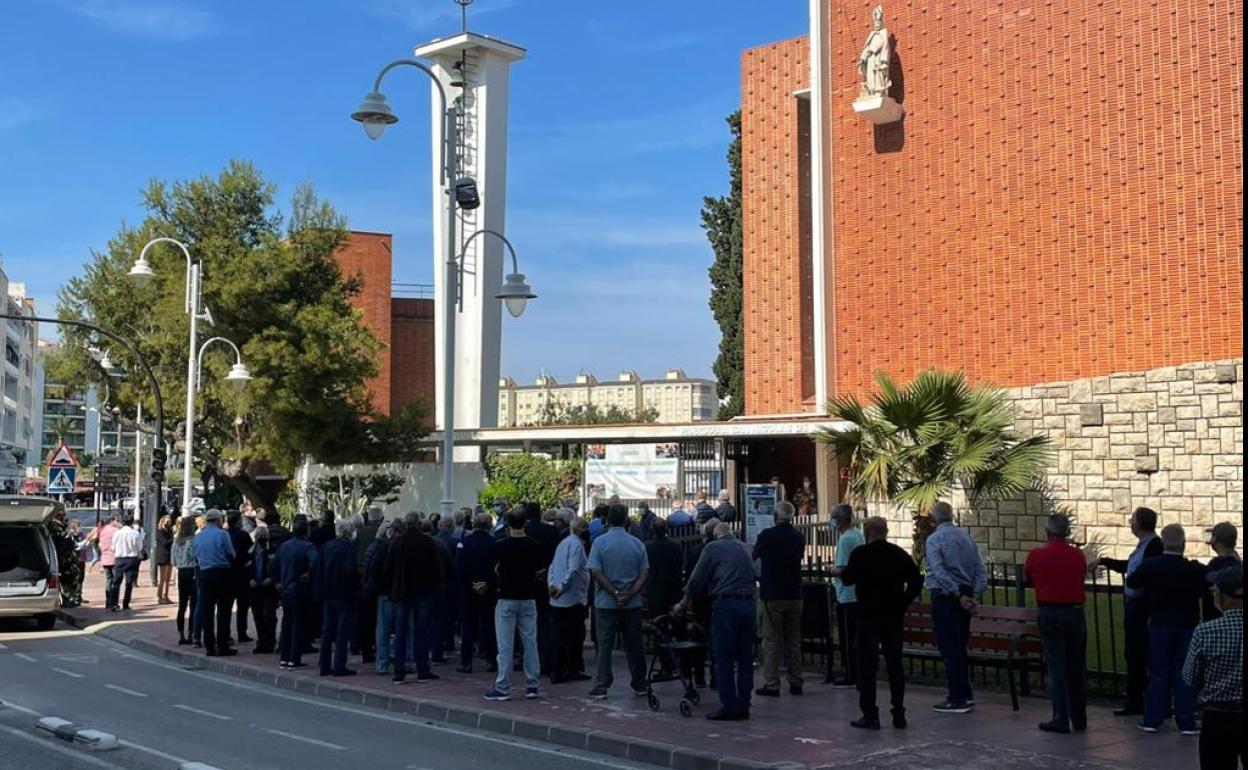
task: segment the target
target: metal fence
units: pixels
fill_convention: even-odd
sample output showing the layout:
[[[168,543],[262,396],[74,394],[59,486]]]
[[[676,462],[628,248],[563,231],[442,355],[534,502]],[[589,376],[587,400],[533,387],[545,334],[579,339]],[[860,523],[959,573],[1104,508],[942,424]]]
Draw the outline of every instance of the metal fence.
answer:
[[[814,667],[839,668],[841,642],[835,618],[835,590],[827,570],[832,565],[837,537],[834,529],[828,522],[798,522],[796,526],[806,538],[804,576],[803,647]],[[1087,670],[1090,692],[1105,696],[1120,692],[1125,675],[1125,661],[1123,645],[1123,586],[1121,576],[1098,569],[1085,583],[1088,663]],[[1022,564],[987,563],[988,587],[981,602],[988,606],[1013,607],[1035,607],[1034,592],[1024,582]],[[696,526],[672,528],[671,535],[684,549],[687,568],[691,568],[695,549],[706,539]],[[908,660],[908,675],[917,680],[937,681],[943,677],[943,668],[939,661],[916,657]],[[980,663],[972,666],[975,679],[990,686],[1005,685],[1005,670],[999,666]],[[739,537],[742,533],[742,523],[738,521],[730,524]]]

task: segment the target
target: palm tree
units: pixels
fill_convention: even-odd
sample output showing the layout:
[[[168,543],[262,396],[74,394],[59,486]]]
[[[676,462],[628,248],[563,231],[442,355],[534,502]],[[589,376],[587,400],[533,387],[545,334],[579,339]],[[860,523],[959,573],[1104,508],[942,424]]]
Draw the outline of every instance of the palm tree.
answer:
[[[909,507],[915,514],[914,552],[917,559],[932,528],[929,515],[932,505],[960,486],[972,501],[995,500],[1016,496],[1041,479],[1053,453],[1047,436],[1020,437],[1014,430],[1014,412],[1001,389],[968,386],[963,374],[930,370],[920,373],[903,388],[883,373],[875,375],[879,390],[865,407],[855,396],[835,397],[829,404],[829,414],[854,425],[845,429],[825,428],[815,438],[832,446],[842,468],[847,469],[849,495],[852,501],[884,500]]]

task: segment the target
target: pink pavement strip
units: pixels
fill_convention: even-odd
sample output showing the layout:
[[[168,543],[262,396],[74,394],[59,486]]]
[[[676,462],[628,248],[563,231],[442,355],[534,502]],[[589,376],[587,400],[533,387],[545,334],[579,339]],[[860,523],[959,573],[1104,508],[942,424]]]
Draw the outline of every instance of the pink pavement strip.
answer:
[[[1089,731],[1067,737],[1042,733],[1035,726],[1049,717],[1049,703],[1042,697],[1024,698],[1022,711],[1012,712],[1007,695],[978,691],[975,712],[965,716],[936,714],[929,707],[943,698],[943,690],[911,685],[906,692],[910,729],[863,733],[847,723],[858,716],[856,691],[834,690],[823,683],[823,670],[807,671],[805,695],[763,699],[755,695],[749,722],[715,723],[704,718],[718,703],[713,690],[705,690],[692,718],[679,715],[680,683],[671,682],[654,685],[662,703],[658,713],[628,690],[624,659],[616,660],[616,682],[607,701],[589,701],[587,682],[551,686],[543,679],[541,700],[521,699],[523,675],[514,671],[512,681],[517,700],[487,703],[482,697],[494,678],[480,667],[474,674],[457,674],[452,663],[432,669],[442,678],[435,682],[397,686],[355,658],[349,665],[360,672],[355,678],[330,680],[337,686],[417,698],[460,709],[497,713],[576,730],[606,733],[726,757],[796,767],[990,768],[1033,767],[1091,768],[1196,767],[1197,740],[1169,732],[1151,736],[1137,731],[1132,720],[1113,717],[1108,708],[1091,706]],[[86,605],[66,611],[76,625],[123,644],[142,639],[186,654],[202,651],[177,644],[174,605],[156,605],[154,587],[137,585],[130,613],[107,613],[103,608],[103,577],[95,573],[86,580]],[[279,672],[276,656],[252,654],[247,643],[239,646],[239,656],[227,660]],[[289,674],[321,681],[313,656],[304,656],[310,667]],[[887,684],[881,681],[879,694],[886,712]],[[588,668],[593,671],[592,650],[587,650]]]

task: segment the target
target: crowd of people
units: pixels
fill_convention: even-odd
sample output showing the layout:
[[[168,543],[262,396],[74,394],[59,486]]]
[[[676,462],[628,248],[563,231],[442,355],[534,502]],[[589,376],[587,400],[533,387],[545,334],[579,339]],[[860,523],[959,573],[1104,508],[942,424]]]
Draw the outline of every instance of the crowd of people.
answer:
[[[802,696],[802,568],[806,547],[792,502],[778,502],[773,526],[760,532],[752,547],[738,538],[731,501],[700,494],[685,520],[675,512],[665,519],[644,508],[636,518],[620,503],[601,505],[583,519],[572,500],[555,510],[498,500],[492,510],[462,508],[451,517],[416,513],[385,521],[379,509],[335,521],[328,511],[316,522],[297,515],[288,531],[275,515],[261,513],[250,532],[238,512],[212,511],[166,523],[171,571],[176,572],[178,633],[182,644],[201,646],[212,656],[232,655],[254,627],[256,654],[275,654],[282,668],[299,669],[314,648],[322,676],[351,677],[350,656],[397,684],[432,681],[457,648],[460,674],[482,664],[496,677],[484,698],[499,701],[512,699],[512,673],[522,672],[525,698],[540,698],[543,676],[552,684],[586,681],[589,699],[608,699],[614,682],[614,649],[622,644],[631,694],[645,696],[651,692],[643,638],[645,617],[688,617],[707,630],[710,682],[721,700],[710,720],[748,720],[754,698],[780,698],[782,667],[791,696]],[[1207,565],[1185,558],[1185,532],[1177,523],[1157,530],[1157,513],[1140,507],[1130,520],[1139,544],[1126,560],[1088,559],[1071,541],[1070,521],[1059,514],[1046,518],[1047,542],[1029,553],[1023,573],[1035,596],[1053,714],[1039,729],[1063,734],[1087,729],[1085,581],[1098,566],[1124,573],[1127,700],[1117,715],[1140,717],[1139,728],[1152,733],[1171,717],[1182,734],[1201,734],[1202,767],[1233,767],[1244,743],[1235,733],[1242,714],[1242,576],[1235,525],[1223,522],[1207,531],[1216,557]],[[875,515],[860,522],[851,506],[837,505],[830,516],[838,538],[833,566],[841,670],[827,677],[834,688],[857,688],[861,715],[850,724],[860,729],[882,729],[876,691],[879,660],[884,659],[893,728],[907,727],[903,643],[907,609],[926,590],[948,691],[934,711],[964,715],[975,708],[967,644],[989,580],[978,548],[947,502],[930,511],[936,527],[926,540],[922,571],[908,552],[888,541],[888,521]],[[98,537],[111,551],[108,606],[126,608],[143,541],[132,523],[123,521]],[[707,682],[707,650],[681,657],[660,649],[659,678],[687,675],[701,686]],[[686,529],[701,533],[701,541],[688,550],[670,536]],[[593,671],[588,671],[583,650],[590,630],[598,653]],[[754,673],[761,617],[761,683],[755,688]]]

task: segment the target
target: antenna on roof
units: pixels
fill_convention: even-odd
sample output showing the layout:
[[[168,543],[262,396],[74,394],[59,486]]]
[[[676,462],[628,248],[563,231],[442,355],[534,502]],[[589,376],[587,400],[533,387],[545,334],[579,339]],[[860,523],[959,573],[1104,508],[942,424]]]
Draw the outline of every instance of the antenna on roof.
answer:
[[[462,32],[468,32],[467,9],[475,0],[454,0],[455,3],[461,7],[461,16]]]

